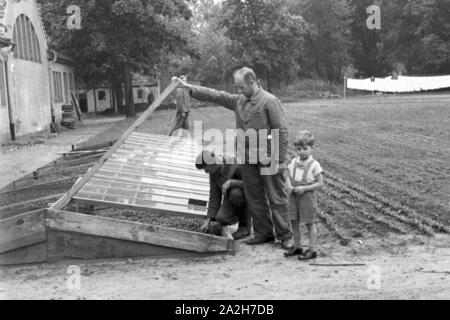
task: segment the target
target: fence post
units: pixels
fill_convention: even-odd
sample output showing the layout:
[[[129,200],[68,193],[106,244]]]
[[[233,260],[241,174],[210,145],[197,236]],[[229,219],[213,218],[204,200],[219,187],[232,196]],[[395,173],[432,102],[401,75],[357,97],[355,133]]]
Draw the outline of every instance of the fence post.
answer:
[[[344,79],[344,99],[346,99],[347,93],[347,77],[345,74]]]

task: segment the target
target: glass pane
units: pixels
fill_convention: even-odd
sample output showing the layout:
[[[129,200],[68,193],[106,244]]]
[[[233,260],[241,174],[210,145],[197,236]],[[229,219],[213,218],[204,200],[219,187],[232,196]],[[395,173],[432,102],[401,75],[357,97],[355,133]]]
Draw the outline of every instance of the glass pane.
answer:
[[[28,38],[30,42],[31,52],[31,60],[35,62],[39,62],[37,60],[37,54],[36,50],[37,50],[35,43],[35,33],[33,25],[32,26],[31,21],[29,25],[29,30],[30,34]]]
[[[33,61],[34,61],[34,51],[33,47],[34,37],[32,37],[31,28],[31,23],[29,19],[27,17],[26,20],[26,34],[27,38],[28,56],[28,60]]]
[[[72,92],[75,91],[75,87],[74,74],[72,73],[68,74],[70,75],[69,79],[70,83],[70,89]]]
[[[42,63],[40,47],[38,38],[35,32],[34,37],[35,41],[35,45],[37,49],[37,61],[38,63]]]
[[[22,27],[22,20],[20,16],[19,16],[16,21],[17,31],[17,39],[18,53],[19,59],[23,59],[24,58],[23,47]]]
[[[25,14],[20,16],[21,20],[22,37],[23,49],[23,59],[28,60],[30,60],[29,56],[28,45],[27,35],[26,28],[26,18]]]
[[[59,97],[58,102],[62,103],[63,101],[62,84],[62,76],[60,72],[58,72],[58,87],[59,85],[58,91]]]
[[[17,35],[17,29],[18,27],[17,22],[14,27],[13,34],[13,43],[17,45],[14,46],[14,58],[19,58],[19,51]]]
[[[53,100],[56,104],[57,100],[57,85],[56,72],[54,71],[52,72],[53,78]]]
[[[69,89],[68,74],[66,73],[63,74],[64,80],[64,89],[65,99],[65,103],[70,103],[69,93]]]

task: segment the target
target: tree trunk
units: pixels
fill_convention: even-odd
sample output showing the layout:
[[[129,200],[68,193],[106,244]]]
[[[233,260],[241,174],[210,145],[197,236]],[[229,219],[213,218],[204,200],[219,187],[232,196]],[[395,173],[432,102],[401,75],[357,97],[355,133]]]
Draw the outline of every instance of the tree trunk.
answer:
[[[132,117],[136,116],[136,113],[133,98],[132,84],[131,71],[130,63],[127,61],[124,65],[124,78],[125,100],[125,111],[126,117]]]
[[[123,89],[122,84],[121,82],[117,82],[115,86],[115,90],[117,105],[117,109],[118,113],[121,113],[123,109]]]
[[[111,91],[111,95],[110,93],[111,99],[111,105],[114,112],[115,113],[117,114],[118,113],[118,109],[116,95],[116,88],[114,79],[112,79],[110,83]]]

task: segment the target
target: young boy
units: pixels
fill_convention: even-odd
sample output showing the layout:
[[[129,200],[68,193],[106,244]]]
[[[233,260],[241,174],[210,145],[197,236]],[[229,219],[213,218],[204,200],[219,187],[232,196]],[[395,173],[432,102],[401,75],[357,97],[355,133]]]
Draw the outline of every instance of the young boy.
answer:
[[[289,196],[289,214],[292,224],[294,235],[294,246],[286,251],[284,257],[299,256],[298,260],[308,260],[317,258],[317,253],[316,249],[317,241],[316,216],[316,200],[315,191],[323,186],[323,182],[322,169],[320,165],[312,156],[315,139],[309,131],[302,131],[297,135],[294,143],[297,155],[292,161],[289,166],[289,179],[287,179],[287,189]],[[300,227],[300,223],[306,223],[309,236],[309,249],[304,253],[301,244]]]

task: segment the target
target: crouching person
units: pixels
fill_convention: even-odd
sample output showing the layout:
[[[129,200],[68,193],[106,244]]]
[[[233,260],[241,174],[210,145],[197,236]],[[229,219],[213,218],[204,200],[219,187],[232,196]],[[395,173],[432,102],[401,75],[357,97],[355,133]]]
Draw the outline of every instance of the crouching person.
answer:
[[[251,226],[247,203],[244,193],[242,179],[241,166],[236,163],[235,159],[229,158],[226,160],[220,156],[208,151],[204,151],[197,157],[196,164],[197,169],[202,170],[209,174],[210,180],[210,190],[209,205],[207,215],[207,219],[201,227],[202,232],[208,232],[211,226],[211,222],[214,221],[220,223],[222,236],[237,240],[245,238],[250,235]]]

